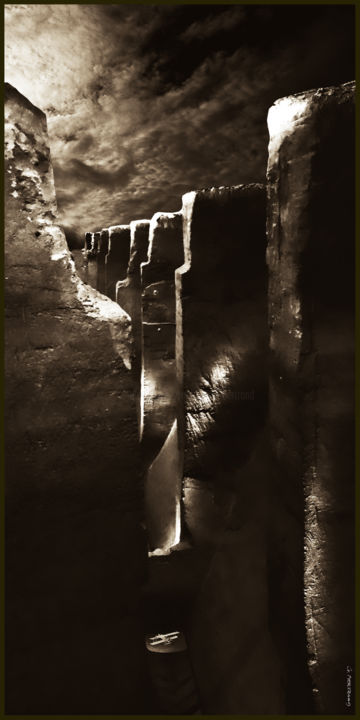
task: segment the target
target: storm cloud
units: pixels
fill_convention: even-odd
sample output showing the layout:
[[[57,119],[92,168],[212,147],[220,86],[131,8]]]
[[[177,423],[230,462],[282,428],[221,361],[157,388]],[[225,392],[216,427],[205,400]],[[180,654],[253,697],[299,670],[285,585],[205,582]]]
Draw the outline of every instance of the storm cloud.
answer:
[[[352,6],[160,5],[65,5],[6,5],[6,79],[47,114],[59,211],[59,220],[69,231],[77,234],[142,217],[151,217],[155,211],[179,211],[182,193],[198,188],[265,180],[268,137],[266,123],[267,109],[277,97],[311,88],[351,80],[354,75],[354,10]]]

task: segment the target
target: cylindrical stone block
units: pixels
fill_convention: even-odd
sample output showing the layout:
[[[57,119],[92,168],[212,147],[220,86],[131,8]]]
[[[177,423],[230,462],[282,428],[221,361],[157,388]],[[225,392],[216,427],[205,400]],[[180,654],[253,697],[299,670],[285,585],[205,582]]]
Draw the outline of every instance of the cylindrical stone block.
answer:
[[[270,397],[270,422],[275,466],[273,487],[274,505],[270,561],[272,625],[282,652],[287,674],[288,713],[311,713],[307,673],[310,672],[315,708],[320,713],[344,713],[347,701],[347,667],[353,668],[354,597],[354,270],[354,82],[339,86],[310,91],[278,100],[269,110],[268,219],[269,311],[271,360]]]

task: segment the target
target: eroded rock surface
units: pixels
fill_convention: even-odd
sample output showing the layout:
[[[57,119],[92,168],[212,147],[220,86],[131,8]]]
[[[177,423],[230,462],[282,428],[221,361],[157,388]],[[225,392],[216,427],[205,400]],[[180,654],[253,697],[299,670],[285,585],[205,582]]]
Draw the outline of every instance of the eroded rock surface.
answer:
[[[140,585],[144,576],[145,544],[140,524],[142,513],[142,492],[138,468],[138,438],[132,367],[133,344],[129,317],[119,306],[82,283],[76,273],[62,230],[56,224],[56,205],[45,115],[14,89],[6,85],[6,245],[5,250],[6,336],[6,514],[7,550],[6,607],[7,649],[6,708],[11,714],[113,714],[147,711],[147,684],[143,637],[139,605]]]
[[[302,667],[309,666],[316,711],[323,713],[344,713],[346,700],[346,667],[353,665],[354,461],[353,429],[354,415],[353,390],[354,344],[354,83],[311,91],[279,100],[269,110],[268,221],[269,310],[271,355],[270,418],[274,459],[270,573],[272,577],[271,621],[287,672],[288,712],[312,712]]]
[[[183,516],[195,548],[207,548],[210,555],[208,571],[203,579],[192,609],[188,633],[188,642],[204,712],[219,713],[283,713],[283,696],[278,659],[267,625],[267,561],[266,538],[267,464],[259,461],[265,454],[264,426],[267,410],[267,339],[265,201],[265,187],[256,184],[227,188],[216,188],[190,193],[183,198],[185,264],[176,272],[177,308],[177,365],[179,386],[183,392],[178,409],[179,443],[183,458]]]

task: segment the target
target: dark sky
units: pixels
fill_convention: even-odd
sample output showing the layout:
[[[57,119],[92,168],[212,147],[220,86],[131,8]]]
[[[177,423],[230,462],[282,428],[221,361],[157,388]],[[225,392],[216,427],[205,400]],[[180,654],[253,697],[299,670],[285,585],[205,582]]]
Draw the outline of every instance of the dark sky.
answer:
[[[268,137],[266,121],[268,107],[279,97],[307,89],[348,81],[354,78],[354,5],[67,5],[6,5],[6,79],[47,114],[59,210],[59,221],[75,241],[87,231],[151,216],[158,211],[180,210],[182,194],[196,188],[260,181],[265,179]]]

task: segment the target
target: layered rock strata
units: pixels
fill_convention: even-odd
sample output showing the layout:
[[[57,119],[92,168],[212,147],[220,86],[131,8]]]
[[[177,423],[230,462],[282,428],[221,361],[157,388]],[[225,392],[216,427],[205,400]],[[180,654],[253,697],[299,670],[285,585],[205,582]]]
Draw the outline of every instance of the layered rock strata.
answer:
[[[6,322],[6,664],[6,712],[12,714],[93,714],[141,713],[147,711],[147,684],[142,623],[139,608],[140,586],[144,575],[145,545],[140,523],[142,515],[142,492],[138,468],[138,435],[131,361],[133,348],[129,316],[118,306],[79,280],[62,231],[56,224],[56,205],[45,115],[8,84],[6,88],[6,188],[7,194],[5,264]]]
[[[354,404],[354,116],[355,85],[349,83],[342,86],[315,90],[279,100],[269,110],[268,217],[269,312],[271,360],[270,389],[270,420],[274,464],[273,479],[271,572],[273,579],[271,622],[287,669],[289,705],[288,712],[307,712],[304,672],[299,664],[309,667],[316,711],[323,713],[343,713],[346,706],[346,667],[353,668],[354,598],[354,442],[353,438]]]

